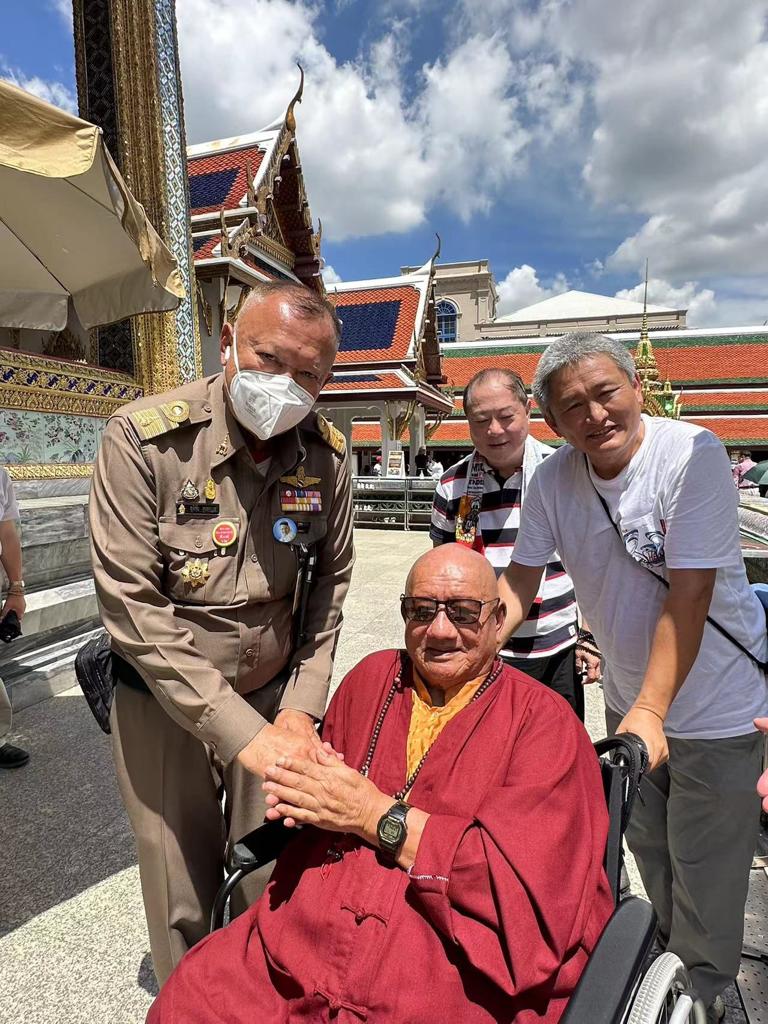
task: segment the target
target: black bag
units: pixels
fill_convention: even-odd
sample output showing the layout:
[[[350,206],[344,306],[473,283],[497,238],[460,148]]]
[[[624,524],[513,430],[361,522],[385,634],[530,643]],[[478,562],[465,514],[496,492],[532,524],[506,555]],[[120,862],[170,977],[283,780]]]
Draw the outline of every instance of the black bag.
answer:
[[[111,733],[109,719],[115,685],[110,636],[103,631],[80,648],[75,660],[75,671],[77,679],[92,713],[104,733]]]
[[[8,643],[20,636],[22,632],[20,621],[16,612],[12,610],[0,621],[0,638],[3,642]]]

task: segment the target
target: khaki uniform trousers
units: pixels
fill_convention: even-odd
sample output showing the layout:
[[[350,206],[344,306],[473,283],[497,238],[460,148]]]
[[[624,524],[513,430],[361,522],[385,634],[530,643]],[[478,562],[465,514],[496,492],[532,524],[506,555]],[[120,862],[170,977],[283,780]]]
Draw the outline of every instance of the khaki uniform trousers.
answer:
[[[685,962],[697,991],[707,1007],[738,974],[743,940],[744,914],[751,863],[758,835],[760,802],[755,790],[763,754],[763,735],[757,732],[727,739],[668,739],[669,761],[642,780],[642,801],[636,800],[626,837],[658,919],[662,941]],[[612,736],[623,717],[606,707],[606,724]]]
[[[10,699],[1,678],[0,681],[0,745],[3,745],[6,737],[11,730],[12,718],[12,707]]]
[[[151,694],[117,683],[110,716],[113,753],[120,792],[137,842],[140,877],[154,969],[159,985],[163,984],[185,953],[208,933],[210,916],[216,893],[223,880],[226,841],[237,841],[263,822],[265,809],[261,780],[235,762],[223,767],[202,742],[174,721]],[[242,911],[261,894],[272,871],[270,866],[245,878],[232,897],[232,914]],[[280,688],[271,683],[246,697],[249,703],[271,720],[275,718]]]

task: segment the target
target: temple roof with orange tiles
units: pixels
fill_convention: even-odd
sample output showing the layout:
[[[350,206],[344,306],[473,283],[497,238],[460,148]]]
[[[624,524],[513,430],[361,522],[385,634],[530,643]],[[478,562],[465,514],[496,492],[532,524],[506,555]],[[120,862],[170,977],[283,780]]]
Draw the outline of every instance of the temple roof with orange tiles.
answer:
[[[321,394],[322,407],[330,407],[339,402],[349,405],[355,401],[386,400],[416,401],[427,409],[444,414],[452,409],[451,399],[440,386],[444,383],[441,354],[436,334],[434,308],[434,258],[410,274],[391,278],[333,284],[327,287],[328,298],[335,306],[342,325],[340,346],[334,367],[334,378]]]
[[[711,430],[729,447],[768,448],[768,327],[744,327],[727,329],[695,329],[652,331],[650,335],[661,378],[670,380],[673,388],[681,396],[681,417]],[[430,445],[459,449],[470,447],[469,430],[463,409],[462,394],[467,383],[478,371],[489,368],[506,368],[517,371],[529,387],[541,354],[553,339],[538,337],[450,343],[442,345],[442,367],[446,389],[454,398],[454,413],[438,426],[430,439]],[[356,424],[353,436],[354,443],[363,447],[379,445],[380,441],[377,424]],[[559,440],[544,422],[538,409],[534,408],[531,423],[532,435],[543,441],[557,444]],[[639,341],[639,332],[613,333],[633,354]]]

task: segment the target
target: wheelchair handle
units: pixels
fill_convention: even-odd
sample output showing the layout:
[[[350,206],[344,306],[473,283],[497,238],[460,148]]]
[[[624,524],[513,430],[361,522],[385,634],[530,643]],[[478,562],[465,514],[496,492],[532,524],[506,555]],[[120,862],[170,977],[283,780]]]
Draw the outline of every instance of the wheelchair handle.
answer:
[[[637,746],[640,755],[639,778],[642,778],[646,771],[650,760],[648,749],[643,739],[638,735],[631,732],[621,734],[625,737],[632,740]]]

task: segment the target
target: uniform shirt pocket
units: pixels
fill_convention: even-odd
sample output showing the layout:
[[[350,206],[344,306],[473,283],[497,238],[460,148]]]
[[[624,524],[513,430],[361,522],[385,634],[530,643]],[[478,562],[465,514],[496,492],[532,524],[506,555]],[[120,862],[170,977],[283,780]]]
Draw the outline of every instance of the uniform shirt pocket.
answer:
[[[666,526],[664,520],[656,510],[652,510],[643,515],[621,520],[619,526],[624,544],[629,554],[639,563],[650,568],[659,567],[665,565],[665,544]]]
[[[158,524],[159,546],[165,565],[163,585],[163,592],[177,604],[214,605],[230,605],[234,600],[236,591],[240,519],[236,517],[226,517],[236,528],[238,537],[234,543],[223,550],[217,547],[212,536],[213,529],[222,519],[208,520],[181,524],[174,520],[161,518]]]

